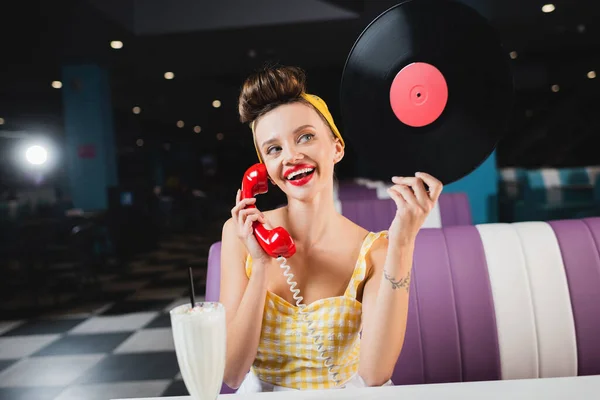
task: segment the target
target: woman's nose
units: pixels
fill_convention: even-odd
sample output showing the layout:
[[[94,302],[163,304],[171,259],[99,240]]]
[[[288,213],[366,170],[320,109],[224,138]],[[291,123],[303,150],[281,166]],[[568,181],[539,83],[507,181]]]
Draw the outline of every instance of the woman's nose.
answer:
[[[289,148],[285,151],[284,158],[284,162],[287,163],[294,163],[300,160],[304,157],[303,154],[297,151],[293,148]]]

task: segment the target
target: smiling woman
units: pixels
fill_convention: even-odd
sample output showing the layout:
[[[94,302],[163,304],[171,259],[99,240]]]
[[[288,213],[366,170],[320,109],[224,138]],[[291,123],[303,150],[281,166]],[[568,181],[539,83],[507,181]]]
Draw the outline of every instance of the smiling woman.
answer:
[[[258,160],[265,165],[270,181],[284,192],[287,198],[287,206],[262,213],[255,206],[255,197],[241,198],[239,190],[230,218],[223,227],[220,301],[225,306],[227,318],[227,350],[224,382],[240,392],[373,386],[392,384],[390,378],[404,339],[413,248],[416,234],[442,191],[441,183],[426,173],[413,177],[395,178],[390,193],[399,209],[388,231],[370,232],[348,220],[336,210],[333,195],[334,166],[343,159],[345,144],[325,102],[317,96],[307,93],[305,73],[297,67],[272,67],[258,72],[247,79],[238,98],[241,121],[250,125]],[[283,227],[292,237],[297,251],[280,268],[277,261],[262,250],[253,233],[255,223]],[[424,182],[431,188],[428,194],[424,188]]]
[[[344,152],[344,148],[341,142],[333,133],[329,125],[320,118],[318,112],[301,96],[302,101],[281,105],[276,109],[263,115],[252,124],[257,152],[265,165],[273,183],[282,189],[289,196],[296,200],[307,200],[318,194],[325,196],[333,196],[333,188],[332,184],[334,165],[342,159]],[[291,178],[299,178],[297,172],[301,170],[310,170],[311,174],[298,182]],[[311,183],[309,192],[307,185],[302,191],[293,189],[300,187],[299,182],[306,184]]]

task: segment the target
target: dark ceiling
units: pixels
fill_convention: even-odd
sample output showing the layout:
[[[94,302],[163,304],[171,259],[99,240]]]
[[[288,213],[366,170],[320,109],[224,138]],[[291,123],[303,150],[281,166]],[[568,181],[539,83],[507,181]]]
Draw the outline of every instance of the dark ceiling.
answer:
[[[93,63],[106,67],[110,75],[119,143],[129,143],[141,132],[152,131],[159,137],[172,138],[191,136],[193,126],[202,125],[202,134],[214,140],[216,132],[241,131],[235,110],[238,91],[245,76],[268,60],[303,66],[309,73],[309,88],[322,94],[337,112],[337,93],[344,61],[354,41],[372,19],[399,1],[289,0],[181,0],[175,1],[153,0],[22,0],[0,4],[2,56],[0,80],[0,117],[5,119],[2,130],[46,129],[60,135],[62,126],[61,91],[50,87],[51,80],[60,80],[62,64]],[[507,51],[518,51],[518,58],[513,61],[518,97],[514,131],[538,132],[538,138],[550,135],[555,122],[549,123],[548,115],[556,114],[572,94],[597,99],[598,83],[585,77],[588,70],[600,71],[600,3],[596,0],[555,0],[556,10],[550,14],[542,13],[543,0],[462,0],[483,14],[497,29]],[[513,142],[513,154],[524,154],[535,141],[523,142],[522,138]],[[125,47],[116,51],[109,46],[110,40],[121,40]],[[221,100],[223,106],[217,110],[210,105],[215,98]],[[175,72],[175,80],[164,80],[165,71]],[[557,94],[550,90],[551,84],[560,84],[561,92]],[[142,107],[142,113],[136,116],[131,111],[134,106]],[[185,128],[177,129],[175,125],[178,120],[185,120]],[[573,113],[562,124],[568,126]]]

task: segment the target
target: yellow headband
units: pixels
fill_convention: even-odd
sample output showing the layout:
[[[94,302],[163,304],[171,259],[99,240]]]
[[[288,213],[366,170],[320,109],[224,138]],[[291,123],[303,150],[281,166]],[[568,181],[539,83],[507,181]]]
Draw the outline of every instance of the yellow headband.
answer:
[[[319,97],[311,94],[304,93],[300,96],[307,101],[324,117],[333,133],[340,141],[343,147],[345,147],[345,143],[340,133],[333,120],[333,118],[325,102]],[[253,134],[253,138],[256,151],[260,162],[263,162],[257,145],[256,140],[254,133],[254,129],[255,121],[251,122],[251,127]]]

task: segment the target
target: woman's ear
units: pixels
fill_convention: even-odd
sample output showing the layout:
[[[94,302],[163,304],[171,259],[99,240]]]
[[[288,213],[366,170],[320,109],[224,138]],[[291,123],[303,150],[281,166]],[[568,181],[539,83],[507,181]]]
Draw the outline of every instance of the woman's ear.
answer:
[[[340,161],[341,161],[344,155],[344,148],[339,139],[337,138],[335,139],[334,148],[334,164],[336,164]]]

